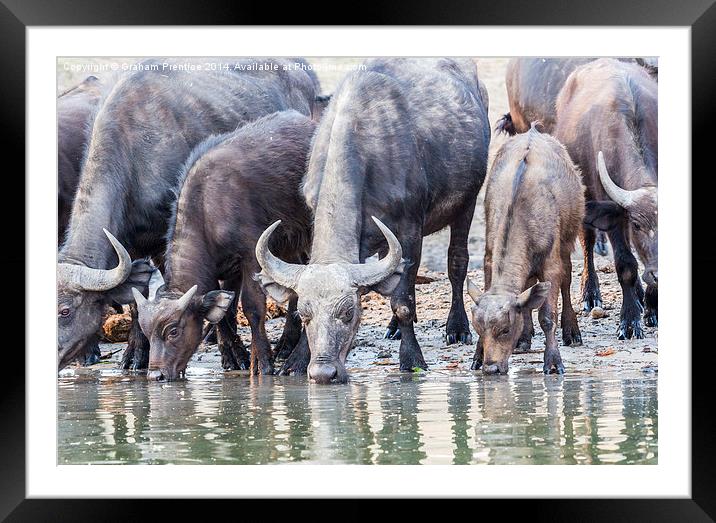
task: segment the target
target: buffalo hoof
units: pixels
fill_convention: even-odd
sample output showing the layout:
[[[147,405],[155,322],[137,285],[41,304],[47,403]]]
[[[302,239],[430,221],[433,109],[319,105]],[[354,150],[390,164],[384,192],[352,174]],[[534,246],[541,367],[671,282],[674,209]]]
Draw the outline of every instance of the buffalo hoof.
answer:
[[[263,361],[265,362],[260,362],[256,364],[252,365],[251,374],[256,375],[274,375],[274,369],[273,365],[271,361]]]
[[[298,375],[306,375],[308,366],[310,359],[310,350],[304,335],[299,341],[299,342],[286,360],[277,373],[279,376]]]
[[[398,327],[392,328],[394,327],[389,326],[386,331],[385,336],[384,334],[384,339],[399,340],[402,338],[400,329]]]
[[[133,347],[130,343],[125,350],[120,364],[120,368],[127,370],[142,370],[148,368],[149,356],[149,350],[142,347]]]
[[[222,361],[222,368],[225,370],[249,370],[251,365],[249,354],[243,346],[238,347],[229,345],[230,346],[220,346],[221,357]]]
[[[479,356],[475,355],[471,364],[470,369],[474,371],[480,370],[483,364],[482,356]]]
[[[274,348],[274,356],[275,360],[280,361],[284,361],[289,357],[297,343],[297,340],[292,340],[283,334],[279,339]]]
[[[563,326],[562,331],[562,337],[563,345],[568,346],[582,346],[582,341],[581,332],[576,324],[572,325]]]
[[[582,300],[582,310],[585,312],[589,312],[596,307],[603,307],[602,297],[597,282],[589,279],[581,292]]]
[[[558,350],[553,349],[551,350],[546,350],[544,359],[543,370],[544,374],[555,374],[553,373],[561,374],[565,374],[565,369],[561,359],[561,356]]]
[[[531,338],[522,338],[518,340],[518,341],[513,351],[515,353],[525,353],[531,351]]]
[[[644,317],[644,325],[650,327],[658,327],[658,318],[656,310],[646,310]]]
[[[135,357],[130,366],[130,370],[143,370],[148,368],[148,353],[145,358],[140,354],[138,356],[139,351],[135,351]]]
[[[633,338],[638,339],[644,339],[644,332],[639,319],[632,320],[622,319],[620,325],[618,329],[617,334],[619,340],[629,339]]]
[[[585,312],[590,312],[594,308],[599,307],[603,307],[603,303],[599,292],[594,293],[591,293],[583,297],[582,304],[582,310]]]
[[[427,370],[428,367],[419,348],[415,350],[409,351],[401,351],[400,358],[400,366],[399,368],[401,372],[416,372],[418,369]]]
[[[298,357],[293,357],[293,353],[283,364],[277,373],[278,376],[301,375],[306,375],[310,358],[310,356],[306,358]]]
[[[607,237],[603,232],[599,232],[596,237],[596,240],[594,246],[594,252],[601,256],[608,256]]]
[[[100,361],[101,354],[98,345],[93,345],[85,355],[82,364],[84,366],[90,366]]]
[[[450,345],[458,343],[463,344],[472,344],[472,336],[470,332],[458,332],[456,333],[448,333],[446,336],[446,341],[447,345]]]
[[[478,336],[478,340],[476,344],[476,348],[472,363],[471,364],[470,369],[475,371],[480,369],[483,364],[483,356],[484,352],[481,339]]]

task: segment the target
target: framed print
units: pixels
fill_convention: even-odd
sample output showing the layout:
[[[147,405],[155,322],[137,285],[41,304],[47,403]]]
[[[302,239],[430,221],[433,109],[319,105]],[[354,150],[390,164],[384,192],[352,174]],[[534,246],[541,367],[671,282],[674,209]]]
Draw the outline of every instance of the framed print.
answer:
[[[715,7],[695,0],[680,7],[617,3],[525,6],[416,6],[409,12],[357,13],[350,26],[320,25],[300,15],[288,26],[250,24],[290,22],[253,6],[248,15],[223,6],[123,7],[67,1],[46,5],[5,1],[1,7],[4,110],[8,156],[17,161],[12,194],[25,194],[25,233],[12,226],[4,259],[7,270],[24,273],[25,336],[23,365],[8,366],[2,408],[4,453],[1,514],[10,521],[46,519],[53,513],[71,513],[79,520],[138,511],[135,498],[288,498],[296,504],[319,498],[464,498],[477,508],[497,498],[530,498],[519,508],[547,519],[713,520],[714,514],[709,391],[691,325],[709,325],[691,284],[716,259],[705,226],[706,175],[692,176],[709,152]],[[18,300],[8,300],[6,317],[17,317]],[[6,224],[16,224],[19,210],[7,207]],[[658,189],[658,164],[667,175]],[[659,315],[658,269],[663,274]]]

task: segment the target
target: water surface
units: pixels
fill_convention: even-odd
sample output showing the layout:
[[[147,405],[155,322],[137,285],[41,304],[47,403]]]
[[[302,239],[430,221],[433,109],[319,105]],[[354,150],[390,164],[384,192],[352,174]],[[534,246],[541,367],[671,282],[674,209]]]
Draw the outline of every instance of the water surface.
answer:
[[[469,373],[432,371],[421,375],[353,373],[349,385],[313,386],[300,377],[250,377],[244,373],[191,373],[186,381],[170,383],[148,382],[144,376],[127,374],[120,371],[82,372],[58,379],[58,464],[136,463],[215,464],[315,463],[400,464],[657,464],[658,423],[657,380],[656,374],[603,372],[571,373],[564,376],[545,376],[533,370],[511,370],[509,376],[482,376]]]

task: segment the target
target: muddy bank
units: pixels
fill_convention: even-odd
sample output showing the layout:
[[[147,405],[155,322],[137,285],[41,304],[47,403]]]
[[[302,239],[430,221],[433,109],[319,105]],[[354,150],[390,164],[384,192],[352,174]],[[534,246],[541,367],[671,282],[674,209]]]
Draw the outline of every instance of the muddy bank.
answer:
[[[567,371],[587,372],[608,369],[618,372],[625,371],[658,372],[658,328],[645,327],[645,338],[641,340],[616,340],[616,332],[622,295],[610,259],[599,257],[597,262],[606,316],[595,319],[589,315],[577,314],[583,341],[582,347],[561,347],[561,354]],[[450,285],[445,273],[425,270],[420,274],[434,280],[415,287],[418,310],[417,337],[431,371],[463,373],[469,372],[475,345],[446,345],[444,337],[451,296]],[[399,341],[385,340],[383,336],[391,315],[388,299],[374,293],[362,297],[363,317],[354,348],[347,361],[349,371],[361,370],[381,375],[398,372],[398,355]],[[535,334],[531,352],[513,355],[510,364],[512,369],[528,369],[541,372],[544,337],[537,323],[535,314]],[[189,368],[196,367],[212,373],[222,373],[217,345],[201,346],[190,362]],[[272,343],[278,341],[285,319],[280,316],[267,320],[267,332]],[[572,288],[573,301],[576,308],[581,264],[575,260]],[[118,364],[122,352],[117,352],[109,358],[91,367],[91,369],[105,369]],[[123,347],[123,344],[100,344],[101,350],[106,355]],[[245,345],[250,344],[250,330],[246,325],[238,327]],[[483,282],[482,270],[471,270],[470,275],[480,286]],[[469,304],[466,296],[466,308],[469,317]]]

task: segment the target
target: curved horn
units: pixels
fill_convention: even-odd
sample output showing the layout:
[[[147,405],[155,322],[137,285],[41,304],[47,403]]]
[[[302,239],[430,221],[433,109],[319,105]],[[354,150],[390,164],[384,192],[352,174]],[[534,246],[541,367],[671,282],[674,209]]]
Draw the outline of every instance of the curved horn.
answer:
[[[132,268],[132,263],[130,255],[121,243],[107,230],[103,229],[110,242],[116,251],[119,261],[118,265],[113,269],[96,269],[84,266],[65,263],[58,264],[58,279],[70,282],[83,290],[92,291],[106,291],[116,287],[125,281],[130,275]]]
[[[147,300],[137,288],[133,287],[132,288],[131,290],[134,297],[137,306],[141,307],[145,305],[148,300]]]
[[[637,191],[631,191],[623,189],[616,185],[610,176],[607,170],[602,151],[599,151],[598,156],[598,169],[599,175],[602,185],[610,198],[622,207],[628,210],[630,206],[634,203]]]
[[[189,289],[177,302],[176,306],[178,310],[182,313],[184,312],[191,301],[198,288],[198,285],[195,285]]]
[[[304,265],[287,263],[274,256],[270,251],[268,247],[269,238],[273,232],[280,224],[282,220],[278,220],[266,229],[262,234],[256,244],[255,251],[256,257],[259,264],[265,273],[275,282],[285,287],[293,290],[296,286],[301,273],[305,267]]]
[[[375,217],[371,217],[383,234],[388,244],[389,249],[387,255],[383,258],[374,263],[360,264],[353,265],[353,280],[356,285],[361,286],[369,286],[381,282],[395,272],[402,260],[402,248],[399,241],[389,228]]]
[[[468,275],[467,280],[467,291],[472,300],[476,303],[480,297],[482,293],[478,286],[471,280]]]

